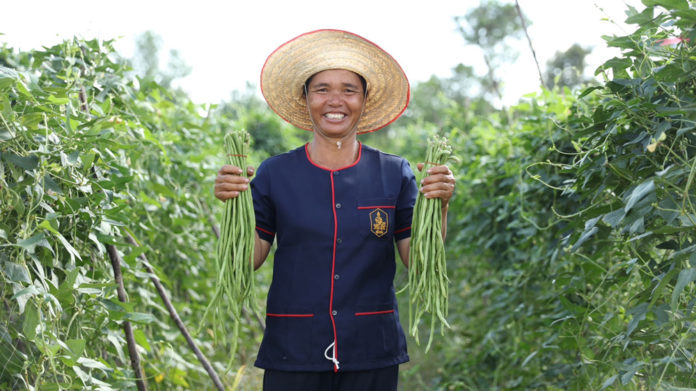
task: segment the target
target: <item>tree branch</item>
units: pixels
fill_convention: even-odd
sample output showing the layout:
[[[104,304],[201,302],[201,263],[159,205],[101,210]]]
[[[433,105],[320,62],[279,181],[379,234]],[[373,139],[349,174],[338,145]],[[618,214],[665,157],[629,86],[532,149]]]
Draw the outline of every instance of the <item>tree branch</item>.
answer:
[[[543,87],[547,88],[542,74],[532,42],[528,32],[525,20],[519,4],[518,0],[515,0],[516,7],[519,18],[526,37],[535,62],[539,77],[540,82]]]
[[[135,375],[135,380],[138,391],[147,391],[147,387],[140,363],[140,358],[137,350],[137,346],[131,325],[129,321],[123,321],[123,327],[127,343],[131,366]],[[121,258],[118,253],[115,246],[111,244],[106,245],[109,256],[117,285],[117,293],[119,301],[123,302],[127,302],[127,297],[123,282],[122,274],[120,265],[121,263]],[[80,86],[79,92],[80,108],[85,114],[89,116],[89,110],[87,102],[85,86]],[[97,177],[93,166],[91,170],[94,177]]]
[[[147,387],[144,378],[140,364],[140,360],[132,328],[129,321],[124,321],[123,326],[128,348],[132,368],[135,374],[135,380],[138,391],[146,391]],[[123,302],[127,302],[127,298],[123,282],[120,264],[121,263],[121,259],[114,245],[110,244],[106,246],[111,262],[115,280],[117,284],[117,293],[119,301]]]
[[[226,391],[219,377],[209,362],[199,349],[170,301],[164,288],[144,254],[140,254],[139,257],[148,273],[168,311],[170,316],[184,336],[189,346],[193,351],[199,361],[208,373],[216,388],[220,391]],[[135,247],[140,247],[134,239],[127,231],[126,234],[126,241]]]

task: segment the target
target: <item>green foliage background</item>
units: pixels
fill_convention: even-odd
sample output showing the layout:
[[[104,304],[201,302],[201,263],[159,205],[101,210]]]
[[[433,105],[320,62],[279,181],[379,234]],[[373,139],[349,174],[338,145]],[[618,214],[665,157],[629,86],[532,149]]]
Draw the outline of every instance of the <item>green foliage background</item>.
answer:
[[[415,162],[422,158],[427,137],[434,131],[449,137],[461,162],[451,164],[459,183],[450,209],[447,245],[450,281],[450,328],[428,353],[410,340],[411,362],[401,368],[403,390],[602,390],[679,390],[696,388],[694,311],[696,271],[696,94],[695,73],[696,11],[684,0],[644,0],[645,11],[627,10],[635,32],[622,37],[606,37],[607,45],[621,49],[622,54],[596,69],[605,82],[580,90],[542,90],[507,109],[497,109],[482,97],[466,97],[447,89],[449,84],[465,82],[472,70],[460,66],[452,80],[433,80],[415,86],[412,105],[400,121],[362,141]],[[110,42],[71,40],[50,48],[19,53],[3,46],[0,54],[0,390],[132,389],[136,386],[121,325],[132,323],[149,389],[213,389],[212,383],[170,318],[151,281],[141,255],[147,258],[196,342],[230,389],[259,390],[261,372],[251,367],[262,333],[262,322],[252,313],[243,321],[238,353],[227,372],[229,341],[199,320],[214,290],[214,227],[221,208],[212,195],[213,178],[224,160],[220,146],[223,135],[231,128],[246,128],[255,140],[252,164],[306,142],[310,134],[288,127],[253,96],[242,95],[218,106],[196,105],[184,94],[133,74],[116,56]],[[107,248],[112,244],[119,252],[128,302],[119,302]],[[270,264],[256,273],[261,307],[270,278]],[[404,287],[407,275],[401,267],[395,283]],[[681,42],[665,45],[664,38],[682,37]],[[128,245],[126,234],[132,235],[140,246]]]

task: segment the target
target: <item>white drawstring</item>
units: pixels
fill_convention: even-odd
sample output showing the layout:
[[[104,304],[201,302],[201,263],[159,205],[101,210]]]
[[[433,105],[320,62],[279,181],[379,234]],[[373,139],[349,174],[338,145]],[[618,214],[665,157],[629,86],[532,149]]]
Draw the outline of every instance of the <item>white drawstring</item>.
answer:
[[[325,357],[327,360],[331,360],[334,364],[337,371],[339,368],[339,361],[336,359],[335,342],[334,340],[327,348],[324,353]],[[328,356],[328,351],[333,348],[332,358]]]

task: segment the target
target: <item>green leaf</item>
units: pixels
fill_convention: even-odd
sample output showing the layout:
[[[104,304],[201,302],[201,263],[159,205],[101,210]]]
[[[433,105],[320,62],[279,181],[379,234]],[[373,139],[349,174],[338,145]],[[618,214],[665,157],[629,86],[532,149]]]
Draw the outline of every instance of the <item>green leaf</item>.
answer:
[[[56,234],[60,234],[59,233],[52,225],[50,220],[43,220],[37,227],[45,229],[52,233]]]
[[[149,352],[151,352],[151,347],[147,340],[147,339],[143,331],[139,329],[136,329],[132,332],[134,333],[134,337],[137,343],[144,348]]]
[[[630,359],[625,361],[626,362],[634,361],[629,365],[627,366],[625,371],[620,377],[621,383],[626,386],[631,380],[635,374],[644,364],[644,363],[640,361],[636,361],[635,359]]]
[[[642,12],[638,13],[636,12],[635,8],[628,6],[632,13],[625,21],[625,23],[630,24],[636,24],[643,25],[647,24],[652,21],[654,8],[649,7],[645,8]]]
[[[676,311],[680,295],[688,283],[696,281],[696,268],[688,268],[690,269],[685,269],[680,272],[674,289],[672,293],[671,302],[671,307],[672,313]]]
[[[63,191],[60,185],[56,182],[53,179],[47,172],[44,176],[44,182],[43,180],[44,188],[45,190],[49,190],[55,193],[59,194],[63,194]]]
[[[124,313],[132,309],[132,305],[128,303],[121,302],[116,300],[111,300],[107,299],[99,298],[100,301],[110,313]]]
[[[64,280],[59,286],[59,288],[55,295],[59,301],[63,306],[71,305],[74,301],[73,291],[75,292],[74,288],[75,282],[80,271],[76,268],[67,272]]]
[[[131,312],[130,312],[125,314],[124,319],[127,320],[131,321],[135,323],[148,324],[153,322],[157,319],[151,314],[149,313]]]
[[[655,69],[655,78],[659,81],[666,82],[670,83],[679,81],[686,73],[679,64],[671,63],[664,66]]]
[[[614,384],[618,377],[618,375],[614,375],[605,380],[600,389],[600,391],[605,389]]]
[[[642,0],[643,4],[648,7],[659,6],[669,10],[689,10],[689,5],[687,0]]]
[[[35,253],[36,246],[44,247],[48,249],[53,253],[53,250],[42,232],[41,232],[27,239],[22,240],[16,243],[20,247],[21,247],[31,254]]]
[[[18,73],[13,69],[2,66],[0,66],[0,89],[6,89],[13,86],[19,79]]]
[[[22,332],[28,340],[33,340],[36,336],[37,331],[37,327],[39,323],[39,314],[38,310],[33,302],[29,301],[25,307],[24,316],[24,320],[22,328]]]
[[[54,104],[59,105],[63,105],[69,103],[69,99],[66,97],[59,97],[52,95],[51,94],[48,98],[48,102]]]
[[[603,64],[597,68],[595,72],[595,76],[600,74],[603,70],[611,69],[614,75],[615,79],[623,75],[627,76],[626,69],[630,67],[632,64],[631,60],[626,58],[620,58],[614,57]],[[629,47],[633,46],[632,41]]]
[[[25,157],[17,155],[11,152],[6,152],[2,154],[2,159],[6,161],[13,164],[18,167],[22,168],[27,171],[31,171],[37,167],[39,162],[39,158],[35,155],[31,154]]]
[[[628,198],[624,211],[628,212],[644,197],[655,190],[654,181],[651,179],[646,181],[635,187]]]
[[[610,212],[606,214],[602,217],[602,221],[614,228],[623,220],[626,215],[626,211],[623,209],[617,209],[617,210]]]
[[[80,357],[83,353],[85,349],[86,343],[84,339],[70,339],[66,341],[66,345],[69,347],[70,351],[75,358]]]
[[[63,246],[68,252],[70,255],[71,261],[74,261],[74,258],[82,259],[79,253],[60,233],[54,233],[54,234],[59,240]]]
[[[582,92],[577,98],[579,100],[583,98],[591,93],[596,90],[600,90],[604,88],[600,86],[593,86],[585,89]]]
[[[32,129],[36,129],[37,127],[44,119],[45,114],[38,112],[30,113],[23,115],[20,119],[21,123],[28,128]]]
[[[23,297],[24,296],[29,295],[29,297],[39,294],[39,292],[35,286],[31,285],[18,291],[12,296],[12,299],[18,299]]]
[[[77,360],[78,364],[79,364],[85,367],[94,369],[98,369],[104,371],[109,371],[111,368],[101,362],[96,360],[83,357],[81,357]]]
[[[24,283],[31,283],[31,278],[28,270],[24,264],[16,263],[9,261],[5,261],[3,264],[3,268],[2,270],[9,279],[10,281]]]
[[[645,320],[646,316],[649,309],[649,303],[643,302],[632,308],[627,311],[627,315],[632,315],[632,318],[627,328],[626,336],[630,336],[637,327],[640,321]]]
[[[580,237],[572,247],[572,252],[579,248],[582,244],[598,231],[596,225],[600,218],[599,216],[595,218],[591,219],[586,222],[584,231]]]

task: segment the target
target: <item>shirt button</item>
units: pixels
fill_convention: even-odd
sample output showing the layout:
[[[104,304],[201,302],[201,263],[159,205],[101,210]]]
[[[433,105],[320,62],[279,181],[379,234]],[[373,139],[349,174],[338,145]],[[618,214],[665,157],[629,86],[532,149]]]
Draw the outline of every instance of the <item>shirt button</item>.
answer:
[[[335,274],[334,278],[337,280],[340,278],[339,274]]]
[[[336,208],[341,208],[341,204],[339,203],[337,203],[336,206]]]
[[[338,243],[336,244],[341,244],[342,243],[342,239],[341,238],[337,238],[336,242]]]
[[[336,316],[337,315],[337,311],[335,310],[333,310],[332,313],[333,316]]]
[[[335,171],[333,172],[334,176],[335,176],[339,175],[339,171]]]

